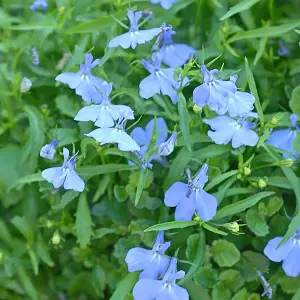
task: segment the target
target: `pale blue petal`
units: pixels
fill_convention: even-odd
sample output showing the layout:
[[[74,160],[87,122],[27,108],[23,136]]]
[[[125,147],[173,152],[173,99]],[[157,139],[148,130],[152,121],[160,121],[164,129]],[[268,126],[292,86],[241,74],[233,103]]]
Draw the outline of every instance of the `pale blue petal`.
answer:
[[[126,256],[125,261],[127,263],[129,272],[140,271],[144,269],[148,266],[151,261],[154,254],[153,254],[152,250],[145,249],[140,247],[136,247],[129,250]]]
[[[289,140],[291,136],[290,134],[290,130],[288,129],[283,129],[281,130],[276,130],[272,132],[269,138],[266,142],[271,145],[278,148],[285,149],[285,151],[287,147],[285,146],[289,144]]]
[[[76,94],[82,97],[82,98],[85,102],[90,103],[91,101],[98,102],[99,104],[99,99],[101,99],[101,96],[99,92],[91,82],[89,79],[85,78],[84,78],[75,90]]]
[[[212,139],[214,143],[218,144],[222,144],[225,145],[229,143],[232,139],[234,132],[233,132],[230,130],[226,130],[222,131],[218,131],[214,132],[212,131],[208,131],[208,136]]]
[[[148,138],[144,129],[140,127],[135,127],[137,128],[134,128],[130,135],[140,146],[146,145],[147,146],[149,145],[150,141]],[[147,148],[146,146],[145,150],[145,152]],[[144,152],[142,155],[143,156]]]
[[[68,72],[64,73],[61,74],[56,77],[55,80],[63,83],[68,85],[71,89],[73,89],[77,88],[80,83],[82,79],[80,70],[79,72],[73,73]]]
[[[115,37],[109,42],[108,47],[110,48],[114,48],[120,46],[124,49],[128,49],[131,45],[131,34],[132,33],[128,32],[126,33],[125,33]]]
[[[189,300],[189,295],[186,289],[183,288],[173,283],[170,295],[170,300]],[[167,300],[169,300],[168,297]]]
[[[42,174],[41,174],[43,178],[49,182],[50,183],[56,182],[56,184],[55,188],[61,187],[60,186],[63,184],[64,180],[64,176],[61,181],[61,182],[59,181],[58,183],[57,179],[61,177],[63,173],[62,168],[60,167],[52,167],[54,168],[50,168],[43,170]]]
[[[160,83],[158,79],[155,75],[156,74],[151,74],[145,78],[140,82],[139,89],[139,93],[142,98],[148,99],[152,97],[156,94],[159,94],[160,92]]]
[[[154,28],[145,30],[140,30],[139,29],[138,34],[135,35],[136,39],[136,43],[139,44],[143,44],[150,41],[155,37],[161,32],[161,28]]]
[[[134,113],[132,109],[128,106],[124,105],[111,105],[111,114],[115,120],[120,119],[134,120]]]
[[[72,190],[76,191],[81,192],[84,190],[85,184],[84,182],[74,170],[72,170],[67,173],[64,184],[64,188],[67,190]]]
[[[163,256],[159,254],[155,254],[155,257],[151,259],[153,260],[148,261],[148,263],[140,274],[139,280],[140,279],[146,278],[153,279],[158,279],[158,277],[163,275],[165,272],[169,264],[170,260],[170,258]]]
[[[79,121],[91,121],[95,122],[97,119],[99,115],[101,105],[91,105],[89,106],[83,107],[77,114],[74,119],[74,120]]]
[[[95,126],[103,128],[106,128],[113,127],[115,123],[115,121],[111,113],[111,107],[109,106],[102,106],[100,110],[99,109],[99,114],[97,119],[95,123]]]
[[[283,260],[288,256],[291,251],[293,247],[293,238],[290,239],[285,243],[278,248],[277,248],[282,239],[282,237],[275,237],[269,241],[267,245],[264,249],[264,254],[271,260],[275,262],[279,262]]]
[[[193,100],[196,105],[200,107],[203,107],[208,104],[209,97],[210,95],[210,89],[208,85],[204,83],[203,84],[195,88],[193,92]]]
[[[186,196],[188,189],[188,185],[184,183],[180,182],[176,182],[166,191],[164,201],[165,205],[169,207],[174,207],[178,205],[181,201],[185,201],[186,200]]]
[[[300,275],[300,247],[299,243],[297,243],[290,252],[286,258],[284,258],[283,263],[282,265],[283,269],[287,275],[292,277],[296,277]]]
[[[165,142],[160,144],[159,146],[158,155],[163,156],[167,156],[171,154],[174,150],[176,138],[177,137],[177,133],[175,132],[173,132],[169,139]]]
[[[216,198],[208,193],[202,189],[199,189],[196,193],[196,209],[198,214],[202,220],[206,222],[212,219],[216,215],[217,207],[218,203]]]
[[[176,221],[188,221],[192,220],[195,210],[196,206],[195,199],[195,192],[193,191],[188,199],[186,196],[186,192],[184,196],[183,194],[180,201],[176,208],[175,212],[175,216],[174,216]]]
[[[164,119],[160,117],[156,119],[156,136],[157,134],[156,141],[156,145],[158,145],[166,141],[166,140],[168,136],[168,130],[167,125]],[[154,124],[154,119],[153,119],[149,121],[145,128],[146,135],[148,142],[149,143],[152,137]]]
[[[207,171],[208,173],[208,166],[207,164],[203,164],[203,165],[199,171],[196,174],[192,182],[194,187],[201,188],[203,188],[205,184],[208,180]]]
[[[257,133],[255,131],[242,127],[235,130],[232,140],[232,146],[233,148],[237,148],[241,146],[242,145],[251,146],[251,147],[255,146],[258,142],[259,138]]]
[[[217,131],[221,131],[229,127],[230,127],[230,131],[231,130],[235,128],[237,124],[234,120],[227,116],[218,116],[218,117],[211,119],[203,119],[203,122],[209,125],[210,125],[211,129]]]
[[[63,165],[65,166],[67,163],[69,156],[69,150],[68,149],[64,147],[63,150],[64,161]]]
[[[134,300],[151,300],[156,299],[163,289],[163,285],[164,283],[160,280],[146,279],[142,279],[137,282],[135,286],[134,285],[133,294]]]
[[[170,97],[172,102],[175,104],[178,102],[177,96],[177,92],[173,85],[172,86],[172,82],[168,79],[164,77],[161,77],[159,81],[160,85],[161,92],[162,94]],[[162,73],[164,70],[163,68]]]
[[[236,94],[231,93],[229,98],[227,100],[227,106],[228,114],[232,117],[243,117],[247,115],[248,113],[254,109],[254,105],[255,99],[253,95],[249,93],[243,92],[238,92],[238,91],[234,93]]]

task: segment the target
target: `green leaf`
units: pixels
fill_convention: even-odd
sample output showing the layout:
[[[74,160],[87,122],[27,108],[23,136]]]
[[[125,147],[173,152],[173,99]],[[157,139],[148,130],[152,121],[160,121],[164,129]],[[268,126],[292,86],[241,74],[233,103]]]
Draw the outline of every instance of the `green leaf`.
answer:
[[[31,227],[25,218],[25,217],[16,216],[11,219],[11,223],[17,228],[26,239],[30,245],[32,245],[34,241],[34,233]]]
[[[278,197],[274,197],[270,199],[267,204],[267,210],[269,218],[271,216],[272,216],[280,210],[283,205],[283,200],[280,198]]]
[[[206,186],[204,189],[206,191],[208,191],[214,187],[228,178],[238,174],[239,172],[239,170],[232,170],[228,172],[227,172],[216,177],[208,184]]]
[[[292,236],[296,233],[300,226],[300,210],[295,217],[292,220],[288,228],[288,230],[281,241],[279,245],[279,247],[289,240]]]
[[[13,182],[11,186],[9,186],[8,191],[15,188],[18,190],[22,189],[26,184],[29,184],[34,182],[38,182],[45,181],[45,180],[41,175],[41,173],[34,173],[25,176],[19,179],[14,182]]]
[[[298,115],[299,118],[300,116],[300,85],[293,89],[291,99],[289,103],[291,110]]]
[[[55,99],[55,101],[57,109],[59,109],[61,113],[72,118],[74,118],[77,114],[80,109],[80,107],[78,103],[66,95],[60,94],[62,95],[58,95]]]
[[[137,206],[141,197],[142,193],[143,192],[146,179],[146,174],[148,173],[148,169],[144,170],[146,171],[140,171],[139,179],[138,181],[137,188],[135,196],[135,206]]]
[[[197,221],[188,221],[184,222],[178,221],[171,221],[173,222],[168,222],[154,225],[144,230],[144,232],[157,231],[163,231],[173,229],[180,229],[192,226],[200,225],[199,224]]]
[[[225,287],[224,283],[220,282],[218,284],[213,287],[212,294],[212,300],[231,300],[231,293],[229,289]]]
[[[295,151],[299,154],[300,154],[300,132],[297,132],[296,135],[296,137],[293,143],[293,147]]]
[[[263,219],[261,217],[257,211],[256,209],[249,209],[246,214],[246,222],[251,231],[257,236],[266,236],[269,232],[269,227],[266,221]]]
[[[262,108],[258,94],[257,90],[256,85],[253,74],[249,66],[249,64],[247,59],[245,56],[245,65],[247,78],[250,90],[252,94],[255,98],[255,107],[259,116],[260,122],[260,126],[263,127],[264,125],[264,116]]]
[[[236,292],[243,286],[245,282],[239,271],[233,269],[229,269],[224,271],[220,274],[219,279],[220,280],[224,283],[225,287],[229,288],[232,292]]]
[[[132,273],[128,273],[124,279],[119,282],[117,288],[114,293],[110,299],[111,300],[123,300],[127,299],[127,295],[130,294],[130,293],[138,279],[139,274],[138,272],[134,272]]]
[[[219,210],[214,218],[214,220],[216,220],[242,212],[258,203],[260,200],[264,198],[274,194],[274,192],[261,192],[257,194],[249,197],[245,199],[229,205]]]
[[[99,228],[94,231],[93,239],[99,239],[109,234],[111,234],[116,233],[116,229],[112,228]]]
[[[50,255],[48,246],[44,240],[41,234],[38,234],[37,242],[36,247],[37,254],[42,261],[49,266],[52,267],[54,266],[54,263]]]
[[[300,300],[300,287],[292,298],[291,300]]]
[[[52,129],[50,132],[53,138],[57,138],[58,142],[58,147],[62,147],[68,145],[78,142],[80,139],[80,137],[78,133],[78,130],[69,128],[59,128],[57,129]]]
[[[193,152],[193,158],[197,159],[198,160],[206,160],[206,159],[222,155],[231,151],[231,146],[227,145],[218,145],[214,144]]]
[[[128,196],[126,189],[124,186],[115,185],[113,189],[114,195],[118,202],[125,202]]]
[[[228,235],[227,233],[216,228],[212,226],[207,223],[202,223],[201,226],[206,229],[212,232],[220,235],[224,235],[224,236]]]
[[[220,21],[223,21],[227,19],[236,14],[248,9],[260,1],[262,0],[245,0],[230,8],[228,12],[222,17],[221,16]]]
[[[58,211],[61,210],[72,201],[79,195],[79,192],[74,191],[70,190],[63,194],[63,195],[59,204],[53,206],[52,208],[54,211]]]
[[[263,55],[265,51],[266,46],[268,41],[268,38],[262,38],[259,43],[258,50],[255,57],[254,62],[254,63],[252,64],[257,65],[257,63],[258,63],[260,59]]]
[[[35,252],[31,249],[29,249],[28,252],[28,254],[30,258],[32,266],[33,271],[35,275],[38,275],[39,271],[38,260]]]
[[[50,29],[56,29],[56,24],[54,23],[44,23],[38,22],[40,23],[23,24],[12,26],[9,28],[10,30],[23,31],[41,30]]]
[[[191,141],[189,123],[189,116],[187,108],[186,100],[183,94],[180,92],[178,95],[178,101],[179,119],[179,123],[181,131],[182,131],[185,143],[186,146],[189,151],[192,151],[191,144],[192,146]]]
[[[213,258],[217,263],[220,267],[231,267],[239,261],[240,257],[240,253],[239,251],[234,244],[229,242],[225,240],[219,239],[220,240],[215,240],[212,244],[212,254]]]
[[[188,271],[185,276],[185,277],[180,280],[178,284],[182,285],[191,280],[199,269],[201,268],[204,262],[206,248],[204,231],[203,233],[203,231],[198,234],[196,234],[189,236],[187,243],[187,251],[186,249],[188,259],[193,262],[193,264]]]
[[[17,273],[20,281],[27,295],[33,300],[37,300],[39,299],[38,294],[34,286],[31,281],[30,277],[27,274],[23,268],[24,267],[19,266],[17,269]]]
[[[280,288],[281,287],[284,292],[288,294],[292,294],[296,293],[300,285],[300,277],[291,277],[284,275],[279,279]]]
[[[84,167],[80,167],[76,169],[77,173],[81,176],[94,176],[104,174],[119,172],[124,171],[134,171],[138,169],[138,167],[136,166],[127,165],[123,164],[104,164],[102,165],[93,165]]]
[[[92,21],[83,22],[67,30],[66,31],[67,34],[82,33],[86,33],[97,32],[101,31],[104,32],[108,29],[117,24],[115,20],[113,19],[111,15],[107,15],[109,16],[102,16]],[[118,11],[120,12],[114,14],[114,17],[120,21],[125,18],[125,12],[121,11]]]
[[[208,267],[202,267],[200,270],[199,269],[195,275],[194,279],[196,283],[204,287],[205,288],[213,288],[217,282],[218,280],[218,274],[216,270]]]
[[[0,240],[4,242],[4,243],[12,248],[13,248],[14,244],[13,243],[12,235],[11,235],[7,226],[3,220],[1,218],[0,221]]]
[[[247,289],[245,288],[244,288],[241,290],[233,296],[232,300],[249,300],[248,295]]]
[[[172,184],[173,183],[181,179],[181,175],[188,164],[193,154],[192,152],[188,151],[188,149],[184,147],[181,150],[173,161],[171,165],[167,176],[164,183],[164,189],[167,190]]]
[[[260,28],[247,31],[238,32],[228,40],[228,43],[231,43],[235,41],[249,39],[256,38],[271,37],[275,37],[280,36],[290,31],[299,26],[300,26],[300,19],[295,19],[294,21],[286,22],[288,23],[277,26],[268,26]]]
[[[78,204],[76,214],[76,220],[75,227],[77,238],[79,243],[82,248],[86,247],[90,240],[93,233],[92,228],[93,224],[90,213],[90,209],[88,205],[86,194],[87,193],[81,193]]]

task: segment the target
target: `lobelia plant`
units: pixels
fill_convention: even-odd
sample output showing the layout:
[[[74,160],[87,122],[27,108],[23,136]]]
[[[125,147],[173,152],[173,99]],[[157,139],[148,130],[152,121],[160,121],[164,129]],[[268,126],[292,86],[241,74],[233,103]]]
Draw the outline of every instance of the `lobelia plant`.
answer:
[[[39,1],[30,4],[5,1],[1,7],[0,76],[1,101],[0,198],[0,294],[3,299],[28,299],[197,300],[289,299],[296,300],[300,294],[300,197],[298,160],[300,155],[299,119],[300,71],[299,48],[300,7],[295,1],[234,1],[159,0],[139,1]],[[118,36],[120,25],[128,30]],[[130,26],[121,23],[128,17]]]

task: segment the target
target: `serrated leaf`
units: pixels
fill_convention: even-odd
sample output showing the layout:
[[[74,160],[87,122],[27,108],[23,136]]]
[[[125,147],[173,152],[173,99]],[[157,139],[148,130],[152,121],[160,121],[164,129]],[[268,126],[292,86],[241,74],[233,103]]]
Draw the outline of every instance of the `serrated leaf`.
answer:
[[[221,267],[231,267],[239,261],[240,257],[240,253],[239,251],[233,243],[227,242],[229,241],[218,239],[220,240],[215,240],[212,245],[212,255],[214,259],[218,264]]]
[[[86,247],[90,240],[93,234],[93,229],[92,231],[93,223],[91,218],[90,209],[87,200],[86,193],[81,193],[77,207],[76,216],[76,220],[75,227],[77,239],[79,243],[82,248]]]
[[[214,218],[214,220],[216,220],[242,212],[258,203],[260,200],[264,198],[274,194],[274,192],[262,192],[255,195],[249,197],[245,199],[229,205],[219,210]]]
[[[125,300],[128,294],[130,294],[131,291],[136,282],[137,282],[139,274],[138,272],[135,272],[127,274],[125,278],[119,282],[117,288],[110,299],[111,300]]]
[[[188,221],[184,222],[178,221],[171,221],[173,222],[168,222],[154,225],[144,230],[144,232],[157,231],[162,231],[174,229],[180,229],[188,227],[193,226],[199,225],[199,223],[195,221]]]
[[[221,16],[220,21],[224,21],[225,20],[236,14],[246,10],[250,8],[261,0],[245,0],[230,8],[228,12],[222,17]]]
[[[178,101],[179,119],[179,123],[181,131],[182,131],[185,143],[185,145],[189,151],[192,151],[191,144],[192,146],[191,141],[189,123],[189,116],[187,108],[186,100],[183,94],[180,92],[178,96]]]

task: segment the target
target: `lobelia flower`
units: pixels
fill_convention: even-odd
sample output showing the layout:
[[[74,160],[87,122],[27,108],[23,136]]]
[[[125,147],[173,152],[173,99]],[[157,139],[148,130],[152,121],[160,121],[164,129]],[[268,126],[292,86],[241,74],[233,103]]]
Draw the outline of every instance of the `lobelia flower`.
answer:
[[[170,258],[164,255],[165,251],[171,246],[170,242],[164,242],[164,232],[160,231],[158,234],[154,244],[152,250],[145,249],[140,247],[130,249],[126,256],[125,260],[128,266],[128,272],[142,271],[139,276],[139,279],[145,278],[156,279],[164,274],[170,262]]]
[[[139,152],[139,153],[143,158],[150,144],[153,133],[154,123],[154,119],[153,119],[148,122],[148,123],[144,129],[140,127],[138,127],[134,128],[130,135],[137,143],[141,148]],[[168,134],[168,130],[167,125],[164,119],[162,118],[157,118],[156,121],[156,129],[155,136],[156,134],[155,148],[166,141]],[[157,161],[163,165],[167,165],[167,161],[158,155],[154,154],[149,157],[149,158],[147,162],[148,167],[152,169],[152,163],[151,165],[152,160],[156,160]],[[132,163],[130,162],[130,164],[134,164]]]
[[[63,166],[59,167],[48,168],[42,172],[42,177],[48,181],[48,182],[53,184],[54,188],[58,188],[62,186],[67,190],[72,190],[80,192],[84,191],[85,184],[83,180],[77,174],[74,169],[76,161],[76,154],[69,159],[69,151],[67,148],[63,148],[63,153],[64,159]]]
[[[166,206],[171,207],[176,207],[175,214],[175,221],[187,221],[192,220],[195,210],[202,220],[206,222],[210,220],[215,216],[217,208],[217,199],[203,190],[204,185],[208,180],[207,173],[208,169],[208,165],[204,164],[198,172],[192,181],[188,184],[180,182],[176,182],[166,191],[165,196],[164,202]]]
[[[71,72],[66,72],[59,75],[55,78],[55,80],[63,83],[68,85],[71,89],[75,89],[76,94],[82,97],[85,102],[89,103],[92,101],[96,103],[101,103],[101,96],[99,91],[97,88],[99,89],[104,81],[103,79],[95,77],[96,76],[91,75],[91,70],[100,63],[100,59],[96,59],[93,63],[93,57],[90,53],[85,55],[85,63],[80,65],[80,71],[75,73]]]
[[[166,10],[170,9],[172,5],[178,1],[179,0],[151,0],[149,1],[153,4],[160,4],[162,8]]]
[[[173,132],[169,139],[166,142],[162,143],[159,145],[159,149],[157,154],[160,156],[167,156],[171,154],[174,150],[175,142],[177,137],[177,133],[175,132]]]
[[[162,25],[162,31],[159,35],[152,49],[156,49],[157,47],[161,47],[158,51],[162,56],[162,61],[167,65],[171,67],[180,67],[184,65],[191,57],[191,56],[196,54],[195,49],[188,45],[180,43],[173,43],[172,39],[172,35],[176,33],[173,30],[171,25],[167,26],[164,22]]]
[[[43,146],[40,151],[40,156],[47,159],[52,160],[53,160],[54,156],[56,152],[56,147],[58,142],[57,139],[53,139],[51,143]]]
[[[128,49],[130,47],[134,50],[138,44],[145,44],[145,43],[150,41],[161,32],[161,28],[155,28],[144,30],[139,30],[138,22],[141,18],[143,13],[142,11],[136,12],[131,11],[133,10],[128,10],[127,12],[127,16],[130,22],[130,25],[129,32],[125,33],[113,38],[109,43],[107,47],[112,48],[120,46],[124,49]]]
[[[176,280],[185,277],[185,272],[181,270],[177,272],[177,258],[172,258],[169,266],[165,274],[161,280],[157,280],[153,279],[145,278],[139,280],[134,287],[133,292],[134,300],[188,300],[189,296],[188,292],[183,288],[176,284]]]
[[[73,120],[80,121],[93,121],[94,125],[102,128],[107,127],[113,127],[116,121],[123,118],[127,120],[129,119],[132,120],[134,119],[134,115],[132,109],[125,105],[114,105],[110,103],[109,95],[112,90],[112,83],[108,83],[104,81],[99,89],[102,91],[101,101],[101,105],[93,105],[87,106],[81,109],[77,114]]]
[[[289,129],[282,129],[273,131],[270,136],[266,143],[283,150],[291,153],[292,155],[287,154],[283,154],[284,159],[285,158],[290,158],[293,160],[295,160],[300,157],[300,155],[294,150],[293,145],[296,135],[300,130],[300,129],[297,124],[298,118],[299,117],[295,114],[290,115],[291,128]]]
[[[33,12],[34,12],[38,9],[42,9],[42,10],[46,11],[48,7],[48,3],[44,0],[35,0],[33,4],[29,6],[30,10]]]
[[[99,145],[101,145],[109,143],[116,143],[118,144],[118,148],[122,151],[140,151],[140,147],[125,131],[124,126],[123,124],[126,119],[122,119],[124,120],[119,119],[118,123],[113,127],[109,128],[99,128],[85,135],[93,138],[101,144]]]
[[[139,89],[140,96],[143,98],[148,99],[157,94],[161,94],[169,96],[174,104],[176,104],[178,100],[177,97],[177,91],[180,87],[180,79],[176,80],[174,78],[174,74],[175,68],[163,68],[165,69],[160,68],[162,60],[162,55],[158,52],[152,54],[152,62],[148,60],[142,60],[142,63],[145,69],[149,71],[151,74],[140,82]],[[183,81],[182,86],[186,86],[188,83],[188,78],[184,78]]]
[[[291,238],[285,243],[278,248],[277,247],[281,241],[283,237],[276,237],[270,240],[267,245],[264,249],[264,254],[271,260],[275,262],[279,262],[283,261],[282,267],[285,273],[289,276],[293,277],[297,277],[300,273],[300,259],[299,261],[300,253],[300,227],[295,235]]]
[[[278,41],[279,47],[278,51],[277,49],[277,54],[280,56],[288,56],[290,53],[290,51],[283,40],[280,40]]]
[[[33,58],[32,62],[34,65],[38,65],[40,64],[39,55],[36,48],[32,48],[31,50],[32,52],[32,58]]]
[[[256,132],[252,130],[255,124],[246,120],[247,117],[253,117],[257,118],[257,113],[249,113],[246,117],[240,118],[236,120],[227,116],[219,116],[215,118],[209,120],[207,119],[203,119],[203,122],[209,125],[213,131],[209,130],[207,135],[217,144],[227,144],[232,142],[232,147],[237,148],[243,145],[250,146],[255,146],[257,143],[259,138]]]
[[[32,84],[31,80],[26,77],[23,77],[23,78],[20,85],[20,91],[21,93],[25,93],[29,91],[32,85]]]

